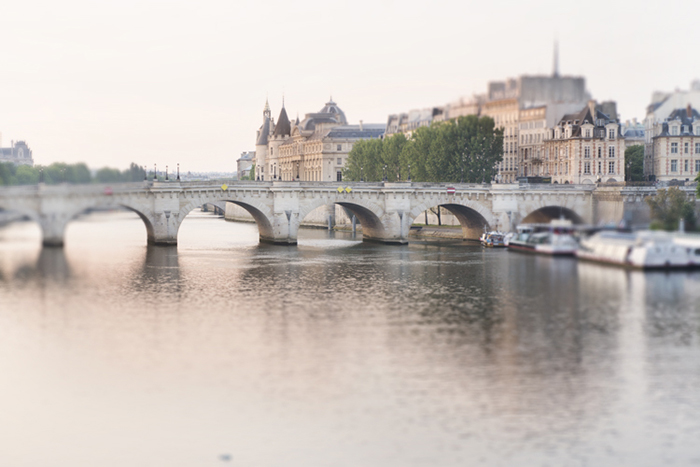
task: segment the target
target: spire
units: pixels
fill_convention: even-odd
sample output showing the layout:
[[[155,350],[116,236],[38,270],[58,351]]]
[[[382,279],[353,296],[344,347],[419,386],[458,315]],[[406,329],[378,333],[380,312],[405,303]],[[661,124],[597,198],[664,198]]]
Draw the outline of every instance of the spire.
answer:
[[[265,117],[269,118],[271,115],[271,110],[270,108],[268,99],[266,97],[266,101],[263,113],[264,117]]]
[[[558,44],[558,40],[555,39],[554,46],[553,70],[553,77],[557,78],[558,76],[559,78],[559,57]]]

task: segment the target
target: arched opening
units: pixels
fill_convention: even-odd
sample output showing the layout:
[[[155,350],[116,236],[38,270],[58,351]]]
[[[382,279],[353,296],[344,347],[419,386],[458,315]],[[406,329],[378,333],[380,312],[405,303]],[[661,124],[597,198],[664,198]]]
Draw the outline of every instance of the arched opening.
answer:
[[[377,215],[369,209],[358,204],[343,202],[336,203],[352,213],[359,222],[362,227],[362,239],[370,241],[376,240],[379,241],[384,241],[386,238],[385,230],[381,221]]]
[[[414,218],[412,223],[420,224],[424,224],[427,232],[437,224],[451,226],[457,225],[452,219],[456,220],[461,228],[461,238],[464,240],[472,240],[477,241],[484,231],[490,230],[491,226],[485,217],[476,210],[464,205],[454,204],[444,204],[426,209]],[[437,208],[445,208],[454,218],[444,217],[443,210]],[[434,235],[450,238],[448,231]]]
[[[236,200],[226,199],[218,199],[198,204],[194,204],[181,208],[178,219],[175,232],[176,239],[180,237],[180,230],[186,218],[203,217],[198,215],[191,215],[195,211],[202,213],[211,212],[211,209],[207,210],[201,208],[205,205],[210,207],[217,206],[220,210],[223,202],[227,207],[221,211],[225,213],[225,218],[229,220],[228,211],[229,204],[241,208],[238,210],[245,214],[240,216],[242,221],[249,224],[256,223],[255,227],[251,225],[245,226],[239,229],[241,236],[239,240],[245,243],[249,242],[256,229],[257,231],[257,240],[261,242],[274,243],[273,227],[270,220],[267,215],[258,208],[250,204]],[[226,223],[221,221],[220,217],[204,216],[215,223],[215,229],[210,232],[213,235],[204,234],[209,242],[214,241],[221,236],[226,236],[230,231],[231,226]],[[194,236],[198,234],[189,231],[189,228],[185,233],[185,238],[188,242],[193,240]],[[193,242],[196,244],[200,243],[200,238]]]
[[[530,213],[520,223],[548,223],[552,220],[565,218],[575,224],[582,224],[583,220],[574,210],[560,206],[546,206]]]
[[[383,223],[374,211],[380,211],[379,207],[374,206],[370,203],[365,205],[350,201],[341,201],[333,203],[325,203],[320,200],[302,208],[298,219],[300,231],[305,227],[328,229],[335,231],[345,231],[350,234],[354,233],[363,235],[360,239],[370,241],[387,241]],[[319,234],[306,234],[311,237],[317,238]]]
[[[153,237],[154,227],[150,218],[140,210],[128,205],[118,204],[97,204],[82,207],[66,214],[62,219],[57,217],[41,220],[43,238],[42,242],[44,246],[63,246],[65,242],[71,242],[70,238],[77,234],[80,243],[88,242],[105,243],[131,243],[140,244],[143,240],[143,231],[139,224],[145,227],[147,240]]]

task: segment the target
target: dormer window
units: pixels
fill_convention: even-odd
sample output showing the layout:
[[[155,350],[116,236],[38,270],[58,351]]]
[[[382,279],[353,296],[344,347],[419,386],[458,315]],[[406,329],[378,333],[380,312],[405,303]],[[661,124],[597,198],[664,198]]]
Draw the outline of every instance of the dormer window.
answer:
[[[591,136],[591,129],[586,129],[585,132],[585,136],[586,138],[590,138]]]
[[[700,136],[700,125],[696,125],[695,128],[695,134],[699,136]]]
[[[675,125],[671,127],[671,135],[673,135],[675,136],[679,134],[679,130],[678,126],[675,126]]]
[[[682,128],[682,133],[688,133],[688,126],[685,126],[685,124]]]
[[[608,134],[608,138],[611,139],[615,139],[615,130],[613,129],[609,129]]]

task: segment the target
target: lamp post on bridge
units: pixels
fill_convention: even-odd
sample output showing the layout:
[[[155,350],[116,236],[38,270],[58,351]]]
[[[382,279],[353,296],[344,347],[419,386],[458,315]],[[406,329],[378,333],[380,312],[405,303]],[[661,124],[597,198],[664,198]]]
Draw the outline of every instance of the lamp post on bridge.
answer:
[[[154,182],[158,180],[157,177],[157,166],[158,165],[154,164],[154,176],[153,180]]]
[[[177,163],[177,181],[179,182],[181,181],[179,171],[179,163]]]
[[[408,164],[408,182],[411,182],[411,166],[412,165]]]
[[[166,165],[165,177],[165,181],[169,181],[168,174],[168,166]]]
[[[383,172],[383,182],[387,182],[387,165],[384,165]]]
[[[363,175],[363,167],[360,167],[360,176],[361,174],[360,181],[363,182],[364,182]]]

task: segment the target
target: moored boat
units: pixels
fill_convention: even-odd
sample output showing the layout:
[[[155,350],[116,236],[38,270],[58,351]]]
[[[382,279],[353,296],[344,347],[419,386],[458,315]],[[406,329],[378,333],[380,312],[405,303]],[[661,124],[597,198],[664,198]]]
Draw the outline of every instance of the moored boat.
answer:
[[[505,236],[503,233],[496,231],[486,232],[480,237],[481,246],[497,248],[502,248],[506,246],[505,241]]]
[[[521,251],[560,256],[572,256],[578,247],[578,243],[574,237],[573,226],[570,221],[555,220],[548,224],[527,224],[519,226],[517,235],[509,240],[508,247],[510,249]]]
[[[631,233],[626,233],[611,231],[602,231],[586,239],[582,240],[576,254],[579,259],[641,269],[665,269],[686,268],[693,265],[688,254],[688,248],[678,245],[674,240],[673,236],[665,232],[658,232],[646,231]]]

